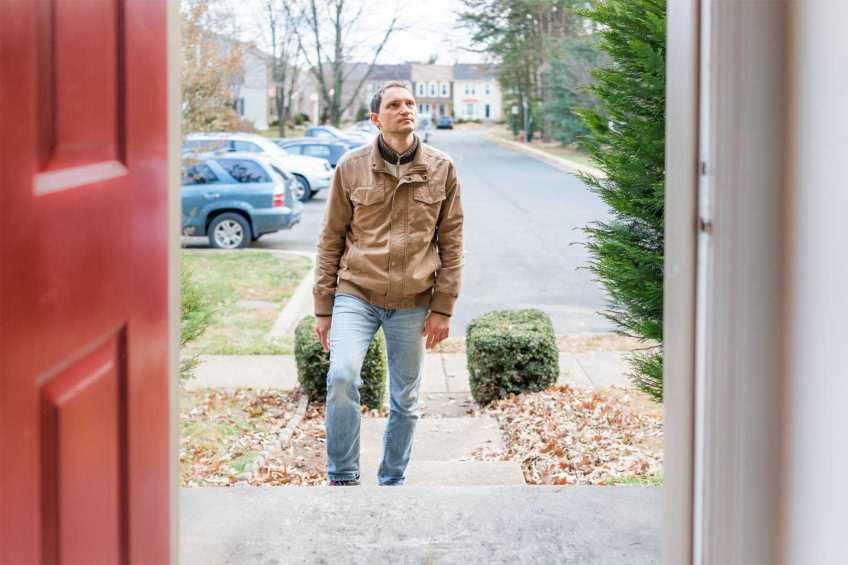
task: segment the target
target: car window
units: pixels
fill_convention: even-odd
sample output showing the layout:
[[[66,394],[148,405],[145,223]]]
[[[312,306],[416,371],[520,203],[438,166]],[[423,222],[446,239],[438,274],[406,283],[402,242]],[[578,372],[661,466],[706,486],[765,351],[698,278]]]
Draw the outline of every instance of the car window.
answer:
[[[269,175],[259,164],[254,161],[243,159],[219,159],[217,161],[226,172],[240,183],[267,182],[271,182]]]
[[[227,140],[203,139],[198,139],[194,140],[186,140],[183,145],[183,150],[191,150],[199,153],[204,152],[212,152],[226,147],[227,143]]]
[[[301,145],[293,144],[289,144],[284,147],[284,148],[287,152],[295,154],[301,154],[302,152],[303,146]]]
[[[307,145],[303,147],[302,154],[315,157],[326,158],[330,157],[330,151],[329,147],[321,145]]]
[[[193,164],[183,164],[182,169],[182,185],[187,185],[210,184],[220,182],[218,178],[210,168],[204,163],[197,163]]]
[[[255,143],[252,142],[235,140],[234,145],[235,151],[241,152],[262,153],[263,151],[261,147]]]

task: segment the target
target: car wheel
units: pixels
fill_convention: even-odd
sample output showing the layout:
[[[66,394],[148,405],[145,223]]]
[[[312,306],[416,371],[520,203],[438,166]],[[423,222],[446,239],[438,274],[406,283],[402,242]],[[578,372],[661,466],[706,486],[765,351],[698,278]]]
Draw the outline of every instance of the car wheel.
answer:
[[[252,234],[250,226],[245,218],[239,214],[233,213],[225,213],[216,217],[210,225],[208,237],[211,247],[221,249],[231,249],[244,248],[248,246],[252,239]]]
[[[294,196],[298,201],[305,202],[312,198],[313,193],[309,184],[305,177],[298,175],[294,175],[294,180],[295,180],[293,188]]]

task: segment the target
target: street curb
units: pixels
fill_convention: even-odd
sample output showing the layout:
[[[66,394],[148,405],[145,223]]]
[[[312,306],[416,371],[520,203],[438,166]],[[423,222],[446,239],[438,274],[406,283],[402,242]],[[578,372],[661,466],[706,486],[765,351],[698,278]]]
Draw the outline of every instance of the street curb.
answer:
[[[272,337],[282,337],[292,334],[298,322],[304,317],[311,314],[312,302],[312,287],[315,274],[316,253],[286,251],[289,253],[306,257],[310,259],[312,263],[311,268],[300,282],[295,291],[278,316],[268,335]]]
[[[591,166],[581,164],[571,160],[549,154],[540,150],[524,144],[500,138],[490,133],[484,134],[492,140],[501,145],[514,150],[523,152],[567,172],[572,173],[581,172],[599,179],[607,177],[601,170]]]
[[[237,483],[246,483],[255,476],[259,469],[267,460],[272,455],[276,452],[281,451],[289,442],[294,431],[300,423],[308,407],[309,399],[309,395],[302,391],[296,412],[276,438],[265,445],[259,456],[246,467],[244,472],[239,475]]]

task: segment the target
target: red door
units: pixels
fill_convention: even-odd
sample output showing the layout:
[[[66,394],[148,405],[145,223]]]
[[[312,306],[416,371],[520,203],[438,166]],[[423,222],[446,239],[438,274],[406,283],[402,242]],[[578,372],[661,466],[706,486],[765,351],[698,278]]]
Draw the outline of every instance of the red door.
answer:
[[[168,222],[167,200],[166,9],[164,0],[3,0],[0,18],[0,275],[0,563],[165,563],[169,561],[168,315],[167,310]]]

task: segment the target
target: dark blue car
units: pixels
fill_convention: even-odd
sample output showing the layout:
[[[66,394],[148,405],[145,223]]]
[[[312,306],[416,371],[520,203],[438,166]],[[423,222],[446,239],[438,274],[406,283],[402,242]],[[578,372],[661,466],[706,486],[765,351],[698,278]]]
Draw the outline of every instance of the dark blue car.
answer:
[[[258,154],[235,153],[218,154],[184,155],[182,166],[182,231],[184,235],[207,236],[211,247],[223,249],[244,248],[264,234],[291,228],[300,221],[304,205],[293,196],[293,176],[276,167],[266,158]]]
[[[288,152],[294,154],[303,155],[325,159],[334,169],[338,161],[344,153],[348,151],[348,145],[339,142],[314,138],[281,138],[273,140],[276,144],[283,148]]]

